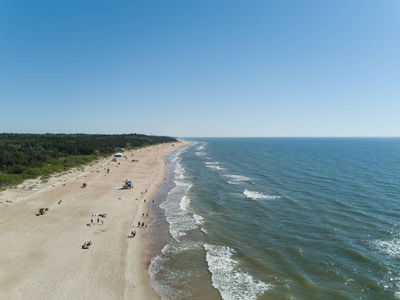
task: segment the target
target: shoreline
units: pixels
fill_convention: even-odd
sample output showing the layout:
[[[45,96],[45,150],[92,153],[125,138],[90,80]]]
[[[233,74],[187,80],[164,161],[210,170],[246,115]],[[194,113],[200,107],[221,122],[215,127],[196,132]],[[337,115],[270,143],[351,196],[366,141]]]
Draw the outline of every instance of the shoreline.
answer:
[[[137,227],[138,220],[148,226],[148,204],[160,191],[160,186],[166,177],[167,166],[163,159],[166,155],[187,143],[178,141],[173,147],[170,143],[151,146],[134,151],[133,157],[130,151],[125,151],[126,158],[118,158],[118,163],[112,163],[110,158],[102,160],[90,166],[85,166],[83,170],[59,176],[52,176],[48,183],[42,184],[37,181],[24,182],[25,188],[10,189],[0,192],[0,240],[0,297],[16,299],[24,298],[41,299],[93,298],[97,296],[103,299],[122,299],[136,297],[140,299],[160,299],[149,282],[148,267],[150,263],[150,256],[147,250],[147,241],[141,236],[147,231],[142,227]],[[121,190],[124,179],[133,180],[133,190]],[[49,211],[44,215],[36,216],[40,207],[48,207]],[[82,243],[92,241],[91,249],[81,249]],[[137,232],[134,238],[128,237],[133,229]],[[107,213],[107,218],[99,218],[98,214]],[[26,186],[38,185],[31,190]],[[87,183],[87,188],[82,188],[83,183]],[[132,158],[140,162],[131,162]],[[111,169],[108,175],[105,169]]]

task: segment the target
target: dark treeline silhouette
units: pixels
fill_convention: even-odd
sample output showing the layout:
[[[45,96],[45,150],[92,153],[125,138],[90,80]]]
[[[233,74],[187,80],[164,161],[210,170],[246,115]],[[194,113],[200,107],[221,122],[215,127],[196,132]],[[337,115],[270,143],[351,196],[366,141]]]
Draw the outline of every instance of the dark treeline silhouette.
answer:
[[[54,173],[68,170],[69,168],[88,163],[98,158],[109,155],[124,148],[131,149],[162,143],[176,142],[175,138],[160,136],[149,136],[138,134],[105,135],[99,134],[18,134],[2,133],[0,136],[0,187],[21,183],[24,179],[35,178],[41,176],[47,176]]]

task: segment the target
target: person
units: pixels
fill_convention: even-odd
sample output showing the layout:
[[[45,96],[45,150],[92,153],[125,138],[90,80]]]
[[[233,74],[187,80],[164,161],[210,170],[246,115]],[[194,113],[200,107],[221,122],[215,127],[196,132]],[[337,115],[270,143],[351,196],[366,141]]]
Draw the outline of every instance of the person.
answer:
[[[101,220],[102,226],[104,224],[103,220]]]
[[[144,226],[144,222],[142,222],[141,226],[143,227]]]
[[[133,235],[135,238],[136,232],[136,231],[134,230]]]
[[[86,243],[86,242],[82,245],[82,249],[88,249],[88,247]]]
[[[138,221],[138,227],[140,227],[140,221]]]
[[[99,218],[97,218],[97,223],[99,223]]]
[[[131,233],[131,237],[134,237],[134,234],[132,230]]]
[[[148,217],[148,213],[146,213],[146,217]]]
[[[91,224],[93,224],[93,218],[91,218]]]

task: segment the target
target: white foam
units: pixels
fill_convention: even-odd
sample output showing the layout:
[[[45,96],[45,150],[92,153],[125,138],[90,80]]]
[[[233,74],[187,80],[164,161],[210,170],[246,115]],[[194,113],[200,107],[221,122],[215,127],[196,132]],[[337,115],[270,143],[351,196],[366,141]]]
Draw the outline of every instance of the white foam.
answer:
[[[386,240],[375,240],[373,243],[374,247],[380,252],[392,257],[400,258],[400,238],[394,238],[396,239]]]
[[[196,152],[194,153],[198,156],[203,156],[206,154],[204,152],[198,151],[200,152]]]
[[[185,171],[184,167],[180,163],[181,161],[180,152],[176,156],[172,157],[171,162],[175,175],[174,182],[176,186],[169,192],[166,200],[160,204],[160,208],[165,209],[165,216],[169,224],[169,230],[174,239],[178,242],[182,241],[182,237],[186,235],[186,231],[192,230],[198,228],[195,218],[190,213],[190,198],[188,193],[192,185],[190,182],[186,181]]]
[[[224,168],[214,165],[206,165],[206,167],[215,169],[220,170],[226,170]]]
[[[200,227],[201,231],[205,233],[205,234],[209,234],[208,233],[205,229],[201,227],[201,229]]]
[[[272,285],[256,280],[246,272],[242,271],[239,266],[239,262],[233,259],[232,257],[235,252],[234,250],[226,246],[220,246],[205,244],[204,247],[207,252],[206,257],[210,272],[212,273],[212,282],[214,287],[218,289],[223,299],[255,299],[259,296],[263,295],[266,290],[270,289]]]
[[[251,178],[241,175],[235,175],[227,174],[224,176],[230,178],[230,180],[226,181],[230,184],[241,184],[243,182],[252,180],[251,179]]]
[[[395,292],[395,299],[400,299],[400,292]]]
[[[200,225],[204,224],[204,218],[202,216],[195,214],[193,214],[194,219],[195,217],[196,223],[196,224]]]
[[[196,221],[192,216],[182,209],[183,204],[182,203],[182,197],[181,201],[177,202],[174,200],[177,195],[172,195],[172,198],[168,198],[171,196],[168,196],[167,200],[160,204],[160,207],[165,210],[165,215],[167,220],[169,224],[170,232],[174,239],[178,242],[180,242],[180,238],[185,235],[186,235],[186,231],[192,230],[198,228]]]
[[[228,180],[227,182],[228,184],[237,185],[241,184],[241,182],[234,181],[230,181]]]
[[[247,181],[251,180],[251,178],[241,175],[234,175],[229,174],[225,175],[225,176],[230,178],[235,181]]]
[[[214,165],[221,164],[219,162],[205,162],[206,165]]]
[[[400,299],[400,291],[397,291],[394,293],[395,299]],[[399,289],[400,288],[400,284],[398,283],[396,283],[396,288]]]
[[[271,200],[280,198],[279,196],[275,196],[265,195],[261,193],[253,191],[248,191],[246,188],[245,191],[242,193],[249,198],[253,199],[254,200],[263,200],[261,199],[267,200]]]
[[[179,274],[175,273],[171,273],[167,271],[166,263],[168,263],[169,258],[162,255],[158,255],[152,259],[149,268],[148,273],[149,271],[150,282],[152,286],[159,295],[162,295],[162,298],[167,298],[176,297],[179,299],[186,299],[191,295],[181,290],[174,289],[169,283],[171,282],[178,281],[188,274],[182,273]],[[164,282],[159,282],[156,278],[159,273],[164,275]]]
[[[190,203],[190,198],[185,195],[184,195],[181,200],[180,203],[180,207],[183,211],[187,212],[189,211]]]
[[[162,249],[162,253],[168,255],[172,254],[175,255],[186,251],[197,250],[201,249],[203,246],[204,245],[200,242],[185,242],[187,243],[182,243],[176,244],[178,243],[172,243],[168,244]]]
[[[185,171],[181,164],[180,165],[179,161],[176,161],[176,164],[174,172],[175,174],[175,178],[180,179],[181,179],[185,178],[184,173],[185,175]]]

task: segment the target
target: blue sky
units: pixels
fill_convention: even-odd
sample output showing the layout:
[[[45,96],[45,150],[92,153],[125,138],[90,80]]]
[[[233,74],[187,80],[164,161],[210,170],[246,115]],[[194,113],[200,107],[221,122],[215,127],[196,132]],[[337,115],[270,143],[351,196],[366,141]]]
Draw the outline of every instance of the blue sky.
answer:
[[[183,137],[220,136],[400,136],[400,1],[337,0],[333,1],[300,0],[252,1],[184,0],[180,1],[124,0],[118,1],[86,0],[30,1],[1,0],[0,6],[0,132],[57,133],[141,133]]]

